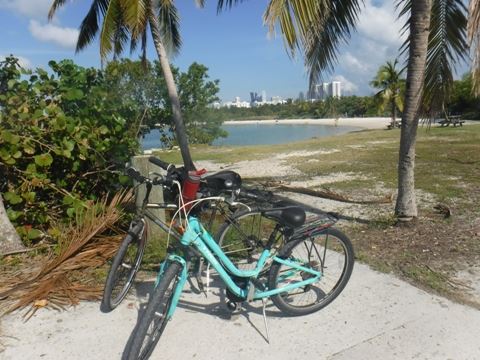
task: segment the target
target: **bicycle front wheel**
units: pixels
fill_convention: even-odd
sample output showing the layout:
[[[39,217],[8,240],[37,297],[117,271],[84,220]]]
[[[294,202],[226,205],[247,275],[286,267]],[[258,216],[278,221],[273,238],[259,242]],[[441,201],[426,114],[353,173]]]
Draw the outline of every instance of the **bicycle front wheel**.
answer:
[[[126,296],[133,283],[135,276],[138,271],[142,260],[146,242],[145,222],[141,219],[134,222],[130,225],[130,229],[113,260],[106,280],[103,296],[100,308],[102,312],[109,312],[116,308]]]
[[[143,360],[149,358],[158,342],[167,324],[168,319],[167,316],[175,290],[180,279],[180,275],[182,271],[182,265],[177,262],[171,262],[165,270],[161,280],[151,296],[148,304],[137,326],[133,329],[131,344],[130,348],[125,349],[124,354],[128,354],[125,360]]]
[[[319,310],[326,306],[338,296],[347,284],[353,269],[354,259],[353,247],[347,236],[335,228],[330,228],[311,236],[307,236],[291,241],[280,251],[278,256],[291,261],[297,264],[320,272],[321,276],[318,281],[306,286],[292,289],[271,297],[274,304],[283,312],[288,315],[297,316],[309,314]],[[289,286],[307,279],[312,276],[308,273],[274,261],[270,269],[268,282],[270,290]]]

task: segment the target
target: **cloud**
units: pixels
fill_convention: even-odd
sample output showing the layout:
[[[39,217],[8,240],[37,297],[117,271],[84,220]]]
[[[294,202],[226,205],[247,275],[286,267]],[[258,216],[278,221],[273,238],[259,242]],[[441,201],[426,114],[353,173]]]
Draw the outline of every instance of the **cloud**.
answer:
[[[20,56],[16,55],[12,55],[18,59],[19,63],[20,66],[25,69],[30,69],[31,67],[31,61],[27,58]],[[4,61],[6,57],[5,55],[0,55],[0,61]]]
[[[332,78],[335,81],[339,81],[341,82],[341,86],[342,92],[346,92],[350,94],[354,93],[354,92],[358,91],[358,86],[352,82],[350,81],[342,75],[337,75]]]
[[[61,46],[65,48],[75,48],[76,43],[78,38],[79,31],[77,29],[57,26],[52,24],[48,24],[42,25],[38,21],[34,20],[30,20],[29,29],[31,34],[37,39],[44,42],[52,42]]]
[[[347,90],[342,83],[342,89],[353,92],[359,95],[365,95],[370,94],[374,91],[369,85],[380,65],[384,64],[388,60],[392,60],[399,56],[399,48],[405,39],[401,35],[401,28],[404,22],[404,19],[397,20],[398,14],[395,9],[395,2],[390,0],[365,0],[365,6],[359,15],[359,20],[356,28],[357,32],[353,33],[351,38],[347,45],[342,46],[339,55],[339,62],[335,69],[335,73],[343,76],[354,85],[350,90]]]
[[[356,57],[349,52],[346,52],[345,54],[341,56],[340,61],[342,63],[352,69],[358,70],[360,71],[364,71],[368,70],[368,64],[365,63],[361,61]]]
[[[52,0],[0,0],[0,9],[6,9],[31,18],[40,19],[46,19],[50,7],[52,3]]]
[[[397,21],[397,15],[395,12],[395,1],[384,1],[380,4],[374,4],[372,0],[367,0],[359,18],[359,22],[357,26],[359,33],[372,40],[383,43],[387,45],[399,46],[403,41],[401,34],[401,29],[403,25],[402,21]]]

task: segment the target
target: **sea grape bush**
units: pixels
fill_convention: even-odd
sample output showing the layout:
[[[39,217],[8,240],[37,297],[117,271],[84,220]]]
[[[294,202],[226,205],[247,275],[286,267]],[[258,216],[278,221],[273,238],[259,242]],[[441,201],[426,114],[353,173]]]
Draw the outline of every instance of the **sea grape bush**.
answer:
[[[19,67],[17,59],[9,57],[0,63],[0,187],[10,219],[24,239],[35,240],[47,231],[53,222],[74,219],[97,199],[115,191],[129,179],[121,174],[125,164],[138,148],[136,119],[127,121],[128,108],[124,108],[109,95],[101,70],[80,67],[68,60],[49,63],[50,70],[37,69],[33,71],[25,71]]]

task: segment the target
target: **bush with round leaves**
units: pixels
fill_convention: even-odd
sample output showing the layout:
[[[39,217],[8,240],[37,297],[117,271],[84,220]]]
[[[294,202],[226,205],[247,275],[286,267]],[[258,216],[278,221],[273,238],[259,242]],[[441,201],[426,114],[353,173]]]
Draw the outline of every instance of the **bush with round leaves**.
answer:
[[[74,220],[97,199],[114,192],[129,179],[123,175],[124,165],[138,148],[135,119],[127,119],[129,111],[113,100],[105,84],[102,71],[96,69],[77,66],[72,61],[50,62],[48,72],[42,69],[27,72],[19,67],[17,59],[8,56],[0,65],[0,188],[10,219],[24,239],[35,240],[47,231],[52,223],[66,219]]]

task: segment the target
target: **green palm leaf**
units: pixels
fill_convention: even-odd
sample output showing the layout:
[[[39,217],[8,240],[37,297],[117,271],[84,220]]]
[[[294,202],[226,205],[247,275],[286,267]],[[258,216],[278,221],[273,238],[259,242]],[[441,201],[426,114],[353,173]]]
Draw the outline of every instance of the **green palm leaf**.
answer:
[[[102,60],[106,58],[111,52],[115,50],[115,54],[118,54],[118,50],[121,46],[118,42],[120,38],[119,33],[125,30],[125,29],[122,23],[122,13],[121,0],[110,0],[104,16],[102,27],[100,34],[100,55]]]
[[[54,15],[56,12],[60,7],[64,6],[67,1],[68,0],[54,0],[49,10],[48,17],[49,20],[52,20]]]
[[[80,29],[76,47],[76,52],[81,51],[93,41],[99,29],[98,20],[104,16],[108,7],[109,0],[94,0],[87,14],[80,25]]]
[[[356,25],[363,1],[359,0],[340,0],[338,1],[331,1],[330,8],[328,15],[323,22],[318,24],[315,30],[311,34],[305,47],[305,61],[306,65],[309,70],[309,81],[310,85],[315,84],[322,76],[322,72],[331,72],[336,64],[339,45],[346,43],[350,37]]]
[[[293,53],[296,48],[301,48],[301,44],[306,44],[310,32],[317,27],[328,14],[329,10],[330,1],[326,0],[319,1],[303,0],[271,0],[264,14],[264,22],[269,26],[270,34],[274,32],[277,23],[282,33],[288,49]]]
[[[122,0],[122,11],[124,15],[124,20],[126,24],[130,30],[133,38],[137,38],[141,37],[144,32],[148,22],[149,18],[149,9],[150,1],[146,0],[138,0],[132,1],[126,0]]]
[[[467,23],[466,12],[466,8],[462,0],[433,0],[431,14],[430,30],[423,93],[423,101],[425,108],[431,111],[440,109],[448,98],[453,84],[453,74],[456,63],[468,60],[468,45],[466,39],[466,27]],[[400,9],[400,16],[406,16],[407,20],[404,25],[403,29],[404,33],[410,28],[410,12],[413,0],[402,0],[397,2],[397,5]],[[408,36],[406,40],[402,45],[400,50],[402,54],[409,51],[410,45],[410,39]]]
[[[158,17],[159,21],[160,29],[160,34],[162,41],[169,53],[176,54],[179,50],[181,46],[181,38],[179,30],[179,16],[178,11],[175,5],[173,0],[160,0],[156,6],[155,12]]]
[[[217,5],[217,13],[219,13],[225,9],[229,9],[236,5],[245,1],[247,0],[218,0]]]

